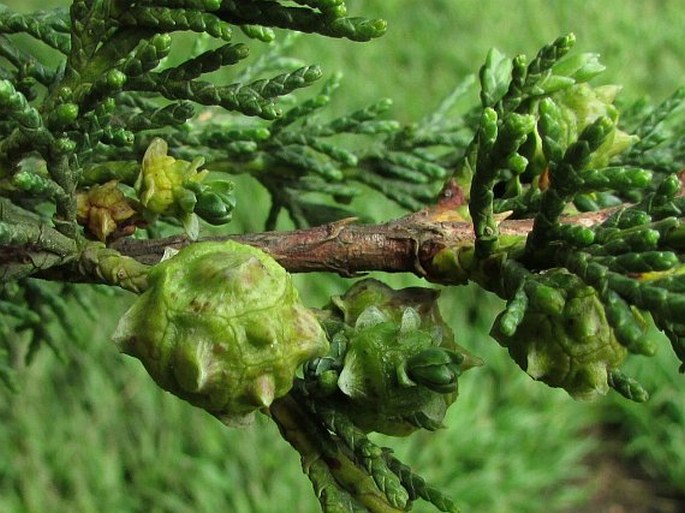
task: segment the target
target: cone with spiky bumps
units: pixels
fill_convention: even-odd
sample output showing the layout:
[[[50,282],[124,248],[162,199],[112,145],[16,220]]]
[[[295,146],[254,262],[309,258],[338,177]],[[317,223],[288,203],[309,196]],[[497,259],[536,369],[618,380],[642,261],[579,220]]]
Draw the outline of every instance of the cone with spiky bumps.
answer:
[[[444,322],[437,307],[438,292],[432,289],[415,287],[395,290],[376,280],[367,279],[357,283],[342,296],[334,297],[329,308],[335,321],[328,323],[329,331],[335,331],[334,342],[344,346],[343,356],[332,400],[337,410],[344,412],[359,429],[399,436],[407,435],[419,428],[433,430],[439,428],[447,410],[457,397],[459,375],[467,369],[480,364],[479,360],[455,343],[453,332]],[[321,374],[329,381],[329,371]],[[315,361],[309,368],[318,366]]]
[[[306,360],[324,353],[329,345],[323,331],[311,312],[302,305],[288,273],[270,257],[259,249],[230,241],[198,243],[183,249],[176,255],[158,265],[150,272],[148,289],[122,318],[113,338],[122,351],[140,359],[152,377],[162,388],[208,411],[230,424],[242,424],[251,420],[255,411],[269,406],[273,400],[286,394],[291,388],[297,368]]]
[[[576,276],[563,269],[553,269],[538,276],[537,285],[529,290],[526,311],[516,327],[507,324],[507,311],[499,315],[491,333],[500,344],[508,349],[515,362],[533,378],[544,382],[550,386],[562,388],[576,399],[590,399],[607,393],[611,385],[611,377],[624,361],[628,353],[628,349],[621,345],[607,320],[605,310],[596,291]]]

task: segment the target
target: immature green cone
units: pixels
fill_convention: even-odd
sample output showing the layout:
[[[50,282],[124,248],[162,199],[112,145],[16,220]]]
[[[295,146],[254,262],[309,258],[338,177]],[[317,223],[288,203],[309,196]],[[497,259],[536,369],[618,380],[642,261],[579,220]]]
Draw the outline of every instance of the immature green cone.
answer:
[[[613,127],[607,135],[603,143],[593,153],[587,169],[600,169],[607,166],[612,158],[637,142],[638,138],[625,132],[618,127],[619,111],[613,103],[621,88],[610,85],[593,87],[584,82],[561,90],[535,104],[533,109],[540,117],[534,133],[536,138],[536,148],[531,156],[526,155],[535,167],[535,174],[542,173],[548,166],[550,160],[559,161],[568,147],[574,142],[587,127],[601,118],[609,118],[613,123]],[[545,189],[544,179],[540,185]]]
[[[216,415],[227,423],[240,424],[250,420],[254,411],[269,406],[274,399],[282,396],[290,390],[297,369],[304,361],[327,352],[328,344],[322,329],[313,314],[302,305],[288,273],[274,260],[259,249],[229,241],[196,243],[181,250],[178,254],[154,267],[149,276],[149,286],[119,322],[114,339],[120,350],[141,360],[147,370],[160,387]]]
[[[343,296],[333,298],[331,308],[341,314],[345,322],[344,332],[347,339],[347,350],[337,384],[340,393],[337,397],[337,406],[346,413],[360,429],[401,436],[406,435],[419,428],[434,429],[439,428],[447,410],[457,397],[457,379],[462,372],[480,363],[455,343],[453,333],[441,318],[437,305],[438,291],[415,287],[396,291],[376,280],[368,279],[357,283]]]
[[[444,339],[454,340],[450,327],[443,320],[438,308],[437,301],[439,294],[437,290],[428,288],[412,287],[396,290],[375,279],[366,279],[355,283],[343,296],[334,296],[331,300],[332,304],[331,308],[338,311],[347,325],[355,325],[361,314],[370,307],[374,306],[391,320],[399,325],[408,306],[417,312],[421,328],[435,330],[433,337],[440,341]]]
[[[196,197],[186,186],[186,182],[193,183],[201,183],[209,172],[207,170],[197,171],[204,164],[204,158],[199,157],[190,162],[176,159],[168,154],[168,145],[162,138],[154,138],[143,156],[140,174],[136,182],[135,187],[139,195],[142,205],[153,214],[170,215],[176,216],[193,211],[196,201]]]
[[[577,139],[579,134],[589,125],[601,117],[606,116],[614,121],[618,120],[618,110],[613,103],[621,87],[610,85],[592,87],[587,84],[579,84],[556,93],[554,98],[560,106],[562,119],[565,130],[563,134],[566,138],[566,145]],[[603,144],[594,153],[589,167],[600,168],[607,165],[611,157],[615,156],[637,141],[637,137],[631,136],[618,128],[614,128]]]
[[[550,293],[550,299],[541,294],[530,299],[523,318],[513,335],[507,336],[502,332],[500,322],[504,314],[500,314],[495,323],[491,334],[502,346],[506,347],[516,363],[532,377],[554,387],[564,388],[575,399],[589,399],[606,394],[609,389],[609,374],[619,367],[627,355],[627,350],[617,340],[607,320],[604,308],[595,290],[576,276],[562,269],[554,269],[539,276],[540,282]]]

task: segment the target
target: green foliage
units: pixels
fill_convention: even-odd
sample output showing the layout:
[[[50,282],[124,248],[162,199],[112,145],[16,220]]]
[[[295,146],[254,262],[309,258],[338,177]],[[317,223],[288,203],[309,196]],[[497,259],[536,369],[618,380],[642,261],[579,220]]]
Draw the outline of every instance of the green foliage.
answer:
[[[508,301],[491,333],[529,375],[584,399],[613,389],[633,401],[645,401],[648,392],[620,368],[627,353],[653,355],[656,346],[646,332],[651,319],[667,336],[685,368],[685,325],[679,321],[683,314],[681,195],[683,89],[653,109],[639,102],[620,110],[615,86],[591,86],[587,82],[605,69],[594,53],[571,54],[575,36],[564,36],[543,47],[529,63],[523,55],[510,59],[493,49],[480,71],[480,105],[460,116],[451,112],[471,83],[466,79],[431,115],[406,127],[385,117],[392,102],[384,99],[331,119],[323,114],[341,80],[334,74],[312,98],[293,100],[292,94],[323,77],[321,69],[281,57],[289,38],[238,74],[254,43],[233,42],[239,37],[271,43],[283,28],[364,42],[385,33],[383,20],[350,17],[342,0],[314,1],[155,0],[138,4],[123,0],[76,0],[70,8],[25,15],[0,9],[1,54],[0,99],[0,238],[3,243],[2,316],[10,321],[2,334],[0,377],[11,387],[23,343],[52,342],[52,327],[69,323],[64,299],[73,289],[37,285],[31,276],[104,282],[144,294],[117,337],[126,350],[140,356],[155,379],[164,387],[218,415],[239,416],[263,407],[301,457],[323,511],[405,511],[420,497],[442,511],[458,511],[456,504],[366,435],[373,430],[394,435],[439,428],[456,396],[459,376],[477,361],[457,345],[437,311],[434,293],[412,289],[355,295],[371,282],[362,282],[319,314],[331,343],[331,353],[307,362],[301,377],[294,372],[306,357],[298,355],[282,377],[276,361],[255,356],[249,346],[281,343],[314,317],[301,306],[301,315],[275,315],[275,325],[250,319],[251,312],[274,313],[269,307],[235,311],[245,297],[270,297],[249,269],[238,282],[241,293],[225,303],[225,284],[205,275],[210,263],[172,276],[169,297],[153,295],[168,262],[153,268],[118,253],[109,245],[128,236],[153,239],[182,230],[190,242],[200,236],[199,218],[217,227],[231,221],[235,206],[234,183],[225,176],[247,173],[263,185],[273,200],[264,226],[273,230],[284,208],[297,228],[356,215],[351,203],[365,184],[406,209],[417,210],[433,200],[451,173],[450,190],[466,197],[474,236],[423,255],[425,234],[417,234],[415,272],[448,284],[473,281]],[[14,33],[29,36],[62,55],[53,69],[14,42]],[[447,224],[459,217],[443,204],[422,213]],[[191,52],[174,50],[178,30],[197,34]],[[506,216],[531,223],[529,230],[499,231]],[[194,313],[176,312],[178,286]],[[226,386],[251,404],[225,404]],[[210,297],[202,324],[196,317],[198,300]],[[210,326],[211,342],[197,344],[200,327]],[[221,378],[206,398],[206,376]],[[171,322],[160,340],[155,319]],[[253,254],[244,265],[270,267]],[[170,362],[166,346],[181,339]],[[241,252],[236,248],[220,258],[229,261]],[[203,252],[199,243],[186,252]],[[588,214],[577,223],[570,216]],[[173,304],[172,313],[157,310]]]
[[[307,66],[272,77],[221,85],[202,79],[208,73],[237,64],[249,55],[249,45],[233,42],[232,26],[238,24],[248,35],[270,40],[269,26],[291,28],[358,40],[376,38],[385,31],[384,21],[345,17],[345,5],[309,3],[296,8],[269,2],[238,3],[226,2],[167,3],[138,5],[109,1],[75,2],[70,10],[57,9],[32,16],[16,14],[4,7],[2,21],[3,33],[26,33],[67,55],[60,72],[46,71],[34,57],[7,41],[5,58],[15,67],[3,77],[0,102],[8,117],[3,125],[2,158],[4,174],[22,193],[54,200],[65,231],[74,232],[75,214],[73,190],[115,180],[131,186],[137,172],[130,173],[155,135],[174,143],[175,149],[183,156],[183,144],[191,144],[196,155],[204,150],[209,168],[214,160],[228,162],[239,156],[239,169],[215,169],[240,173],[250,166],[253,173],[286,164],[298,178],[313,170],[321,172],[323,183],[308,183],[307,190],[317,190],[332,181],[329,192],[348,199],[352,189],[342,183],[345,177],[331,163],[321,162],[319,155],[353,166],[357,162],[350,152],[319,140],[316,133],[276,140],[265,126],[246,129],[234,116],[192,131],[186,123],[195,113],[190,101],[267,119],[284,118],[279,130],[297,118],[291,110],[290,122],[273,100],[316,81],[322,74],[317,66]],[[162,64],[173,48],[170,33],[185,30],[206,34],[229,43],[202,51],[199,55],[185,55],[181,62],[169,67]],[[206,193],[199,208],[211,225],[230,221],[231,202],[226,195],[226,187]],[[12,181],[26,155],[38,157],[31,183],[22,175]],[[27,90],[14,87],[27,72],[38,80]],[[353,129],[333,123],[326,136]],[[277,162],[262,162],[265,154],[276,156]],[[187,230],[196,230],[186,219],[181,219]],[[164,210],[164,216],[188,216]],[[279,204],[294,203],[296,195]],[[28,103],[37,98],[38,109]],[[133,199],[130,207],[139,209]]]
[[[473,254],[460,270],[509,301],[505,313],[497,319],[494,332],[499,341],[510,349],[513,357],[531,376],[580,396],[612,386],[634,400],[646,396],[638,384],[614,372],[622,359],[615,349],[581,363],[574,354],[592,355],[582,348],[588,337],[606,348],[615,346],[613,339],[633,353],[652,355],[655,347],[645,334],[645,321],[640,310],[649,313],[671,341],[675,353],[683,360],[682,328],[674,319],[682,301],[679,280],[682,256],[677,240],[680,229],[680,182],[674,174],[655,181],[650,170],[613,164],[624,150],[638,140],[617,129],[618,111],[612,104],[615,94],[606,92],[608,87],[592,89],[582,82],[602,70],[594,55],[565,57],[575,39],[567,35],[544,47],[528,66],[521,55],[508,62],[501,54],[492,52],[480,72],[483,110],[477,131],[456,178],[472,182],[469,208],[476,236]],[[564,225],[561,217],[588,206],[591,210],[612,204],[613,198],[623,201],[641,197],[624,218],[625,206],[593,228]],[[512,217],[533,216],[533,228],[525,238],[501,240],[495,213],[513,205]],[[675,106],[677,95],[656,110],[652,118],[642,124],[673,123],[682,112]],[[671,150],[681,144],[677,136],[663,136],[659,143]],[[601,337],[599,326],[611,326],[611,332]],[[570,335],[570,345],[562,341]]]
[[[328,104],[340,80],[333,76],[315,97],[285,111],[273,101],[322,77],[318,66],[301,66],[269,78],[254,77],[255,70],[227,77],[229,86],[205,79],[206,74],[237,65],[249,55],[250,46],[242,42],[234,43],[231,26],[238,25],[250,36],[271,41],[270,25],[359,41],[377,37],[386,30],[383,21],[347,17],[344,2],[332,4],[304,3],[299,8],[271,2],[252,2],[249,7],[239,2],[143,5],[128,8],[125,2],[76,2],[70,12],[58,9],[32,17],[6,11],[6,31],[27,33],[48,44],[53,43],[53,30],[34,30],[39,19],[65,37],[73,25],[75,30],[73,49],[67,38],[56,47],[67,56],[64,73],[43,72],[28,97],[6,82],[7,107],[23,129],[5,134],[2,167],[9,176],[16,174],[16,162],[37,150],[41,160],[34,171],[44,182],[41,187],[28,187],[17,179],[15,185],[24,193],[47,196],[58,205],[59,214],[74,231],[75,211],[70,191],[116,180],[123,191],[137,179],[136,166],[156,136],[171,144],[173,155],[192,161],[201,153],[209,170],[233,174],[247,172],[254,175],[271,193],[274,201],[266,228],[273,228],[280,209],[285,208],[299,227],[355,215],[344,206],[361,191],[355,181],[379,190],[406,208],[417,209],[434,197],[447,171],[425,147],[452,145],[451,128],[404,129],[396,122],[381,118],[391,104],[385,100],[331,120],[317,122],[314,115]],[[198,32],[227,42],[216,47],[211,41],[198,45],[199,54],[184,52],[181,61],[170,66],[166,64],[173,45],[169,33],[186,30]],[[227,223],[233,202],[225,196],[225,192],[205,198],[198,207],[210,224]],[[193,103],[277,121],[270,125],[248,124],[235,116],[217,115],[214,110],[203,111],[210,121],[193,122]],[[196,235],[197,223],[184,208],[182,212],[165,212],[161,219],[183,225],[190,235]],[[346,147],[337,141],[344,133],[377,137],[377,145]],[[40,70],[38,60],[25,52],[10,60],[19,73],[28,66]],[[276,49],[262,58],[261,69],[278,69],[284,61]],[[133,198],[128,203],[150,222],[149,216]],[[40,113],[26,102],[37,95],[41,101]],[[314,198],[314,193],[332,198],[335,205]]]

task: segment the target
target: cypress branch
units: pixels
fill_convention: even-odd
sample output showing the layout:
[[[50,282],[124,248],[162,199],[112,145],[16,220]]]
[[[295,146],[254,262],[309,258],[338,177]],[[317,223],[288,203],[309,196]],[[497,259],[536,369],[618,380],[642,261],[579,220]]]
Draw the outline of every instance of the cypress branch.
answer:
[[[0,53],[7,65],[0,68],[0,315],[13,318],[11,326],[31,331],[31,354],[43,339],[58,352],[57,336],[45,326],[58,322],[67,336],[74,333],[63,298],[70,286],[45,287],[25,278],[31,276],[54,281],[104,283],[150,298],[160,285],[159,278],[179,260],[158,264],[169,251],[194,246],[182,255],[211,254],[230,261],[238,247],[251,256],[235,281],[236,304],[255,291],[259,273],[275,273],[264,282],[278,285],[277,272],[288,284],[288,305],[297,295],[278,263],[291,272],[327,271],[350,277],[368,271],[409,272],[435,283],[457,286],[472,281],[507,301],[490,333],[530,376],[582,399],[613,390],[634,401],[646,400],[646,390],[619,369],[628,352],[652,355],[657,347],[647,336],[647,312],[669,339],[677,356],[685,362],[685,304],[683,198],[680,176],[685,147],[677,129],[684,96],[682,89],[654,109],[635,105],[628,120],[642,140],[621,130],[615,86],[592,87],[586,82],[604,69],[594,54],[567,55],[576,39],[569,34],[543,47],[531,61],[491,51],[479,73],[481,107],[454,117],[450,111],[471,82],[462,83],[432,114],[407,127],[385,117],[392,103],[386,99],[329,120],[322,116],[341,80],[334,74],[314,96],[283,109],[275,101],[317,81],[323,72],[278,53],[293,40],[289,37],[225,86],[200,77],[238,63],[248,56],[248,45],[228,43],[236,27],[252,40],[272,41],[280,28],[364,42],[384,34],[385,21],[347,16],[344,0],[249,1],[217,0],[74,0],[70,9],[20,15],[0,7]],[[270,354],[267,373],[243,384],[252,404],[226,404],[223,419],[243,419],[257,408],[272,418],[298,453],[324,511],[393,513],[406,510],[416,498],[424,498],[443,511],[457,511],[456,505],[399,461],[370,442],[363,429],[395,433],[414,428],[438,429],[446,407],[456,398],[458,374],[478,359],[439,346],[453,337],[437,311],[435,293],[415,288],[389,292],[377,282],[369,301],[356,311],[356,288],[316,314],[295,303],[311,325],[288,324],[290,331],[309,330],[320,348],[293,360],[293,370],[305,362],[303,376],[278,376]],[[272,196],[266,225],[272,228],[284,208],[299,230],[201,237],[199,219],[216,226],[229,222],[236,203],[233,184],[225,175],[250,172]],[[193,325],[180,330],[194,336],[168,371],[178,383],[165,387],[200,404],[214,373],[216,346],[201,356]],[[355,387],[375,381],[417,394],[424,407],[406,412],[404,403],[378,409],[376,421],[367,422],[368,409],[355,410]],[[358,221],[350,203],[361,183],[414,212],[380,225]],[[216,44],[165,69],[158,69],[171,50],[172,32],[181,30],[210,35]],[[9,38],[22,31],[68,55],[52,70]],[[135,308],[123,320],[143,327],[116,339],[134,355],[139,332],[155,325]],[[245,327],[246,347],[279,338],[262,322]],[[367,350],[388,333],[391,339],[380,357]],[[5,354],[0,351],[0,380],[12,382]],[[197,322],[200,296],[192,289],[190,322]],[[204,244],[231,239],[263,249],[268,255],[234,244]],[[356,355],[364,355],[363,376],[353,376]],[[249,122],[217,108],[263,119]],[[401,339],[405,353],[390,357]],[[194,104],[209,106],[194,119]],[[384,361],[374,377],[373,357]],[[150,370],[165,360],[153,355]],[[182,286],[204,287],[201,279]],[[329,354],[324,329],[332,339]]]

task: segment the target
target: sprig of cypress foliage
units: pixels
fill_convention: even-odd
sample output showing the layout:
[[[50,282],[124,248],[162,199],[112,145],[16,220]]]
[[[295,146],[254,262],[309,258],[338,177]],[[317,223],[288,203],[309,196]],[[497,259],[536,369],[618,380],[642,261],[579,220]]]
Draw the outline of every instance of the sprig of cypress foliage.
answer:
[[[683,299],[679,276],[684,256],[679,240],[682,209],[679,178],[651,167],[646,156],[653,147],[668,153],[674,167],[682,167],[682,158],[676,157],[680,143],[672,138],[668,126],[679,118],[682,93],[678,92],[653,111],[641,111],[637,121],[628,121],[640,135],[631,137],[617,128],[618,112],[611,104],[614,95],[607,87],[595,93],[580,81],[602,70],[595,56],[565,57],[574,39],[566,36],[544,48],[528,67],[523,56],[509,61],[501,54],[492,51],[480,73],[483,109],[480,125],[460,170],[472,174],[469,203],[476,238],[474,260],[465,260],[473,279],[509,300],[493,329],[494,336],[508,348],[513,358],[534,377],[579,396],[610,386],[632,400],[643,401],[648,395],[638,384],[615,367],[621,359],[618,346],[602,355],[604,370],[586,383],[535,355],[554,354],[557,341],[544,335],[546,321],[558,336],[578,320],[572,303],[593,300],[600,324],[610,326],[608,337],[635,354],[653,355],[655,343],[646,336],[646,311],[669,338],[676,354],[683,359],[682,325],[665,320],[677,315]],[[588,227],[564,223],[564,217],[581,209],[595,209],[614,196],[619,203],[631,198],[641,199],[637,204],[619,209],[600,224]],[[501,239],[495,212],[512,208],[514,216],[533,216],[533,229],[524,239]],[[505,121],[524,114],[535,123],[518,137]],[[599,115],[590,115],[567,101],[575,95],[597,106]],[[564,347],[572,356],[575,344],[583,345],[582,337]],[[569,116],[576,116],[576,126],[569,125]],[[538,333],[526,334],[537,322]],[[501,269],[494,278],[491,273],[494,268]],[[589,309],[583,318],[592,317]]]
[[[65,53],[69,52],[70,44],[69,34],[70,30],[69,23],[64,9],[57,9],[46,11],[39,11],[29,15],[16,13],[5,6],[0,6],[0,33],[27,33],[51,47]]]
[[[236,200],[229,175],[248,172],[264,185],[273,199],[266,226],[274,229],[279,212],[286,210],[298,227],[334,221],[355,214],[345,207],[357,193],[356,184],[368,185],[405,207],[416,211],[434,200],[446,180],[470,199],[468,211],[473,227],[473,239],[461,236],[455,248],[417,238],[411,248],[418,258],[414,271],[431,277],[428,266],[443,257],[441,271],[460,283],[470,279],[508,301],[491,333],[532,377],[584,399],[613,389],[633,401],[646,401],[647,391],[620,369],[628,353],[652,355],[657,345],[647,336],[649,317],[667,335],[677,356],[685,363],[685,308],[683,200],[680,179],[685,147],[677,129],[685,96],[682,89],[653,110],[637,104],[621,119],[614,86],[593,87],[587,82],[604,69],[595,54],[571,55],[574,35],[563,36],[543,47],[531,61],[491,51],[480,71],[480,106],[458,117],[450,112],[455,99],[469,87],[460,85],[432,114],[408,127],[389,118],[390,100],[382,100],[331,119],[323,114],[341,80],[333,74],[314,95],[290,104],[278,100],[323,78],[322,70],[272,52],[240,72],[250,45],[232,42],[236,28],[260,44],[274,40],[277,28],[367,42],[386,30],[385,21],[349,16],[343,0],[250,1],[216,0],[75,0],[70,8],[24,15],[0,8],[0,55],[7,61],[0,71],[0,233],[4,264],[0,284],[0,379],[12,385],[10,327],[30,339],[30,354],[43,341],[57,348],[56,337],[47,325],[59,324],[68,337],[73,331],[63,297],[75,294],[69,286],[44,286],[30,276],[87,278],[141,293],[148,287],[148,266],[109,247],[112,241],[135,234],[153,238],[165,227],[182,228],[190,241],[199,237],[199,218],[214,226],[229,223]],[[305,365],[304,377],[268,411],[299,453],[324,511],[403,512],[419,497],[443,511],[458,511],[454,503],[368,438],[364,430],[437,429],[457,387],[456,379],[469,355],[437,347],[448,336],[425,292],[410,291],[423,298],[402,309],[400,321],[374,304],[353,325],[361,329],[353,350],[334,336],[331,353]],[[369,390],[388,394],[386,384],[415,391],[422,407],[405,413],[400,403],[376,421],[355,386],[369,386],[370,376],[354,376],[352,354],[368,356],[374,333],[393,333],[383,357],[394,350],[396,339],[406,337],[406,349],[430,339],[436,346],[392,363]],[[65,54],[64,62],[50,68],[11,39],[21,32]],[[204,48],[169,64],[175,31],[192,31],[211,40]],[[574,223],[569,214],[617,206],[604,220],[587,226]],[[530,233],[499,230],[505,210],[510,217],[531,220]],[[437,217],[436,234],[458,214],[442,204],[420,214]],[[221,70],[228,73],[221,84],[205,75]],[[351,134],[361,143],[344,144]],[[340,308],[345,323],[351,311]]]
[[[16,68],[21,88],[11,90],[13,116],[23,115],[25,129],[11,133],[3,140],[3,153],[11,159],[38,148],[53,182],[65,191],[59,198],[67,202],[59,209],[73,232],[75,207],[69,196],[81,184],[82,168],[108,170],[97,175],[119,179],[113,171],[121,166],[102,166],[109,160],[139,160],[158,129],[171,140],[190,142],[200,140],[181,126],[191,117],[188,101],[211,107],[221,107],[244,114],[277,120],[283,113],[274,100],[318,79],[322,74],[317,66],[306,66],[266,79],[256,77],[249,82],[218,86],[201,78],[205,74],[237,64],[249,54],[247,45],[229,43],[190,58],[172,68],[158,69],[171,48],[170,31],[190,30],[226,41],[232,39],[232,27],[237,26],[250,37],[269,42],[275,36],[270,27],[297,27],[331,36],[364,40],[381,35],[385,26],[383,21],[347,17],[344,2],[305,2],[299,7],[285,6],[275,2],[232,3],[228,2],[159,0],[135,4],[102,0],[97,2],[75,1],[69,10],[61,9],[22,16],[5,9],[0,13],[0,32],[29,34],[67,54],[63,72],[56,73],[10,42],[3,46],[4,55]],[[341,181],[341,176],[327,160],[356,163],[350,151],[310,136],[295,142],[258,143],[253,140],[226,140],[220,150],[228,158],[257,160],[268,151],[280,155],[277,159],[286,165],[302,167],[305,173],[318,172],[328,180]],[[44,109],[32,111],[29,102],[35,94],[22,76],[51,89],[44,101]],[[178,102],[183,108],[174,108],[156,100],[155,96]],[[338,198],[349,196],[350,186],[341,186]],[[32,94],[21,107],[17,96],[28,92]],[[57,166],[50,161],[61,152],[63,161]],[[215,137],[201,137],[202,141],[219,144]],[[38,189],[24,187],[24,191],[38,193]],[[206,154],[219,156],[219,148]],[[131,105],[132,93],[140,98]],[[57,197],[40,192],[43,198]],[[42,111],[51,112],[44,120]]]
[[[342,37],[355,41],[366,41],[382,36],[388,26],[384,20],[353,17],[345,17],[345,9],[340,9],[341,3],[329,8],[322,8],[323,3],[309,2],[305,4],[321,9],[320,13],[313,9],[282,6],[279,2],[255,1],[246,4],[232,0],[224,0],[218,13],[220,17],[236,24],[249,24],[266,25],[306,32],[313,32],[332,37]]]

